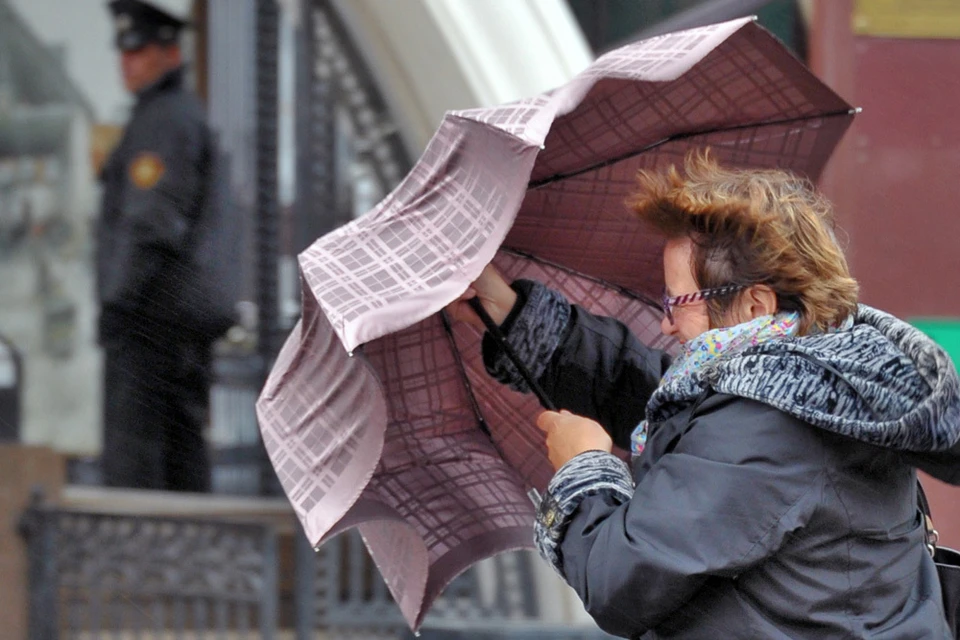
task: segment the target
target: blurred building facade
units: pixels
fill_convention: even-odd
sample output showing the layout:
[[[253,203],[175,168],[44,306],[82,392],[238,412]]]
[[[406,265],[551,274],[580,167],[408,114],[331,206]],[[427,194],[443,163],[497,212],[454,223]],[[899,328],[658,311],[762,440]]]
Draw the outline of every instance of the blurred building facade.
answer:
[[[95,451],[100,392],[93,374],[98,370],[99,355],[93,344],[93,285],[89,262],[91,246],[89,229],[95,206],[95,192],[89,147],[96,114],[86,95],[66,71],[66,49],[41,40],[35,27],[27,23],[7,0],[0,0],[0,276],[0,330],[20,353],[23,363],[21,440],[35,444],[58,443],[62,448]]]

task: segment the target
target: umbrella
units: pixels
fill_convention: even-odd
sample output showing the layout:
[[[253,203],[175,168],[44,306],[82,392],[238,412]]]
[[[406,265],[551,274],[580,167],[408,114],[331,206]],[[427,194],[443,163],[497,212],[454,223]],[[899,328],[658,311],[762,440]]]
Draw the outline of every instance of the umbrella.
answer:
[[[452,326],[442,312],[492,260],[508,278],[528,277],[547,283],[590,311],[620,317],[647,343],[669,349],[672,345],[658,333],[660,314],[654,299],[662,287],[659,238],[652,236],[627,215],[623,202],[634,186],[636,171],[681,162],[688,149],[710,146],[719,160],[732,165],[787,168],[816,179],[855,112],[750,18],[655,37],[606,54],[567,84],[544,94],[500,107],[449,112],[417,164],[399,186],[367,214],[319,239],[301,255],[303,315],[278,357],[257,405],[263,439],[278,476],[311,542],[317,544],[356,525],[410,627],[417,629],[432,602],[455,576],[477,561],[502,551],[532,547],[530,488],[543,489],[553,474],[534,423],[538,400],[502,388],[485,374],[477,335],[470,326]]]

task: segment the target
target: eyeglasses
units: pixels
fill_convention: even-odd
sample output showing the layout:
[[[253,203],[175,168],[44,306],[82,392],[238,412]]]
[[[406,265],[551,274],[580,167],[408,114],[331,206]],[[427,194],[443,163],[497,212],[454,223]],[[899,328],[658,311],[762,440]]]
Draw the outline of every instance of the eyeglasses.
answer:
[[[674,318],[672,312],[672,308],[691,304],[702,300],[706,300],[734,293],[746,288],[750,285],[742,285],[732,284],[719,287],[700,290],[695,292],[671,297],[664,292],[661,298],[663,310],[667,319],[670,324],[674,324]]]

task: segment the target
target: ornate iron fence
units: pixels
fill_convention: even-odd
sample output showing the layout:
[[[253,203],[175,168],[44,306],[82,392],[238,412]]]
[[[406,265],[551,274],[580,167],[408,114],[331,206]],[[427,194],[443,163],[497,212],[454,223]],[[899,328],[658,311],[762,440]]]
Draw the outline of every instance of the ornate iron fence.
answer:
[[[468,622],[444,621],[430,627],[425,628],[417,635],[410,633],[404,636],[404,640],[475,640],[612,640],[616,638],[597,629],[588,629],[566,626],[511,622],[505,623],[494,621],[479,624]]]
[[[314,595],[297,599],[298,607],[307,607],[308,611],[301,611],[301,628],[310,628],[358,638],[408,638],[407,626],[358,534],[352,532],[333,539],[314,552],[305,544],[298,548],[298,583],[301,593]],[[534,625],[540,624],[532,562],[537,562],[529,551],[502,554],[470,569],[456,578],[435,603],[424,624],[424,629],[439,627],[451,622],[476,629],[494,625],[506,628],[515,623]],[[316,555],[316,563],[310,563],[307,553]]]
[[[212,500],[209,520],[112,514],[46,506],[37,501],[24,513],[20,529],[27,543],[29,566],[29,640],[53,640],[241,638],[310,640],[318,637],[399,640],[413,637],[355,530],[335,538],[314,552],[289,513],[289,520],[251,499],[249,514],[239,513],[237,499],[231,499],[222,514],[214,515],[214,498],[192,496],[190,509],[195,510],[197,501]],[[541,620],[534,562],[538,562],[531,552],[513,552],[485,561],[461,574],[443,593],[429,613],[421,631],[424,638],[558,638],[562,640],[591,640],[608,637],[591,628],[552,627]],[[99,508],[118,503],[113,490],[100,490],[103,494]]]
[[[29,640],[57,640],[69,638],[174,637],[205,637],[208,632],[271,640],[277,627],[277,536],[270,526],[180,519],[101,514],[58,510],[35,504],[24,514],[21,529],[27,543],[29,566]]]

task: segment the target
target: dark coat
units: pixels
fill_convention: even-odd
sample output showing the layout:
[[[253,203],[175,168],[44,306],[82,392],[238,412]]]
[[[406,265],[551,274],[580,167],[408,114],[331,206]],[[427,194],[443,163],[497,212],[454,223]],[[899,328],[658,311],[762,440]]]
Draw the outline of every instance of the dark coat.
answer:
[[[819,428],[764,403],[724,393],[710,392],[651,428],[644,452],[634,460],[632,496],[624,502],[600,488],[588,490],[568,519],[559,546],[558,568],[602,629],[622,637],[687,639],[748,638],[951,638],[944,619],[935,568],[925,546],[924,530],[916,506],[916,471],[911,461],[898,451],[875,446]],[[670,362],[668,355],[642,345],[620,322],[591,315],[574,305],[559,342],[538,379],[545,392],[567,410],[600,421],[620,447],[629,449],[630,434],[644,415],[646,404]],[[951,470],[942,477],[957,484],[958,446],[933,456],[935,463]],[[489,368],[498,357],[487,342],[485,357]]]
[[[140,95],[121,141],[102,169],[103,203],[98,229],[97,268],[100,305],[99,336],[105,351],[103,475],[108,486],[201,492],[209,489],[212,471],[203,432],[208,414],[211,343],[230,325],[229,306],[223,315],[213,293],[224,288],[210,267],[224,264],[214,242],[223,228],[225,175],[200,101],[183,87],[183,70],[169,73]],[[237,254],[229,257],[235,271]]]
[[[158,341],[208,341],[214,337],[198,330],[197,319],[185,302],[196,285],[198,275],[193,252],[196,225],[211,202],[216,154],[213,137],[199,99],[183,87],[183,69],[171,72],[141,94],[121,140],[102,170],[103,200],[98,229],[97,273],[99,298],[101,303],[100,336],[103,343],[129,335],[152,336]]]

